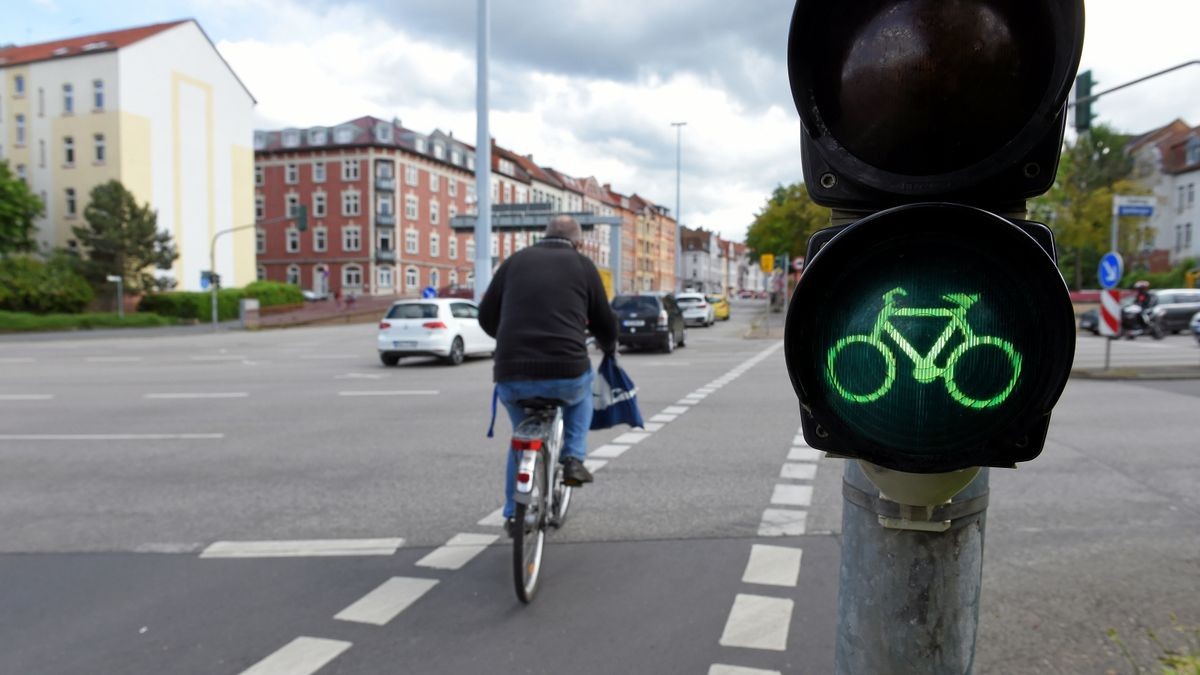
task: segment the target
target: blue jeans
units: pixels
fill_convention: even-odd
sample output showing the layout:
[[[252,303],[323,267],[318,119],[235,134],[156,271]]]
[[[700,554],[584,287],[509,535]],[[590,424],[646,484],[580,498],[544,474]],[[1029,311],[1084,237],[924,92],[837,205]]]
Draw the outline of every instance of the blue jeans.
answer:
[[[579,377],[570,379],[505,381],[497,383],[497,395],[508,412],[514,430],[526,416],[523,409],[515,403],[521,400],[537,397],[560,399],[567,402],[563,409],[564,423],[564,445],[560,459],[575,457],[581,461],[585,459],[587,450],[587,436],[593,416],[592,385],[594,374],[590,368]],[[512,496],[514,490],[517,467],[517,458],[510,445],[508,452],[503,515],[512,518],[515,508]]]

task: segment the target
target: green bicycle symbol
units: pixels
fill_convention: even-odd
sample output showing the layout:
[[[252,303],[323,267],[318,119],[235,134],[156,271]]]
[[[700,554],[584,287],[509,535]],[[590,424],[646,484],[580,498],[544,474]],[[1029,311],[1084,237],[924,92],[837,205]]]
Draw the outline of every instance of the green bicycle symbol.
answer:
[[[1014,389],[1021,371],[1022,358],[1011,343],[997,337],[976,335],[966,320],[966,312],[980,299],[978,294],[945,294],[942,298],[955,306],[951,308],[904,308],[896,306],[897,297],[908,295],[903,288],[897,287],[883,294],[884,305],[876,319],[871,333],[851,335],[840,340],[829,350],[827,358],[827,378],[831,386],[843,397],[852,403],[868,403],[883,397],[894,384],[897,376],[895,353],[882,339],[885,334],[914,363],[913,377],[918,383],[927,384],[941,377],[950,396],[961,405],[975,409],[986,409],[1002,404]],[[972,398],[960,389],[954,379],[954,369],[960,358],[970,350],[987,346],[997,348],[1007,356],[1012,368],[1011,377],[1000,392],[989,398]],[[882,384],[875,390],[868,393],[856,393],[851,391],[838,380],[835,367],[838,357],[845,348],[856,343],[861,343],[878,350],[886,363],[886,373]],[[926,354],[920,354],[892,323],[892,317],[937,318],[949,318],[949,323]],[[943,367],[936,366],[936,362],[956,333],[961,334],[963,340],[950,354]]]

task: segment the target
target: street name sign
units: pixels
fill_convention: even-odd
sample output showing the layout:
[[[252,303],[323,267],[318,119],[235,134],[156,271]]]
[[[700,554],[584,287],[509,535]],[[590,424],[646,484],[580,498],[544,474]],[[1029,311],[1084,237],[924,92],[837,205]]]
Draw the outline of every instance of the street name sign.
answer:
[[[1156,201],[1153,196],[1137,196],[1115,195],[1113,199],[1113,205],[1114,213],[1119,216],[1135,216],[1148,217],[1153,215]]]

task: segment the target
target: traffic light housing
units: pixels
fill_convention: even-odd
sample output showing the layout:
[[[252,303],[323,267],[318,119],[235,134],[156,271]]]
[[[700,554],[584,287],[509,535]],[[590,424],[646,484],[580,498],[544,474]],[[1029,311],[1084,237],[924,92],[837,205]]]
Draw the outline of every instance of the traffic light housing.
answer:
[[[1053,182],[1066,122],[1066,104],[1083,45],[1083,0],[867,0],[851,3],[798,0],[793,16],[788,59],[792,93],[803,124],[802,147],[805,182],[813,201],[834,208],[835,227],[818,232],[809,242],[806,267],[789,307],[785,336],[786,363],[799,401],[805,438],[812,447],[904,472],[939,473],[975,466],[1008,466],[1037,457],[1043,445],[1051,411],[1065,385],[1074,353],[1074,318],[1066,286],[1056,266],[1053,236],[1043,224],[1024,220],[1025,200],[1046,191]]]
[[[296,220],[296,227],[298,231],[303,232],[307,230],[308,226],[308,209],[306,205],[298,205]]]
[[[1090,69],[1077,74],[1075,85],[1075,99],[1073,123],[1076,133],[1087,133],[1091,127],[1091,123],[1094,118],[1091,108],[1092,101],[1088,100],[1091,96],[1095,84]]]

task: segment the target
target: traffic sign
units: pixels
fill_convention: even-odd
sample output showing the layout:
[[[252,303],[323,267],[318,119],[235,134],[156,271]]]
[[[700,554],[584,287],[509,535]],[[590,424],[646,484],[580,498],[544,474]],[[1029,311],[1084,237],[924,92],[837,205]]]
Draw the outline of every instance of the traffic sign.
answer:
[[[804,267],[805,260],[803,257],[799,257],[791,261],[791,267],[794,272],[802,272]]]
[[[1119,216],[1132,216],[1149,217],[1153,215],[1156,202],[1155,198],[1151,196],[1121,195],[1114,195],[1113,200],[1113,209],[1115,214]]]
[[[769,273],[774,271],[774,254],[762,254],[760,258],[760,265],[763,272]]]
[[[200,273],[200,282],[201,288],[205,290],[209,289],[210,285],[211,277],[211,272],[207,270],[202,270]]]
[[[106,275],[106,282],[113,282],[113,283],[122,281],[122,277],[118,275]]]
[[[1099,265],[1098,274],[1098,278],[1101,286],[1105,289],[1110,289],[1115,287],[1119,282],[1123,274],[1123,260],[1119,253],[1115,252],[1108,252],[1102,258]]]
[[[423,289],[422,294],[422,298],[429,299],[437,297],[437,290],[432,286],[428,286]]]
[[[1099,312],[1099,327],[1100,335],[1108,337],[1115,337],[1120,335],[1122,310],[1120,302],[1120,291],[1112,289],[1101,292],[1101,306]]]

